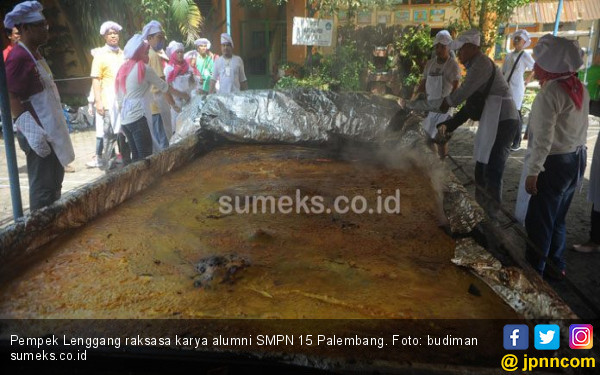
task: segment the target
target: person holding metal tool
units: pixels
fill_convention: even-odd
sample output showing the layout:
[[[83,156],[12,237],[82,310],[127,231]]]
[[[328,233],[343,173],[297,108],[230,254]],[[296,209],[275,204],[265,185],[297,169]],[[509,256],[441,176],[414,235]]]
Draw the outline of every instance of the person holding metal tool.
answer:
[[[457,62],[450,54],[450,45],[453,40],[448,31],[442,30],[435,35],[434,45],[435,57],[429,60],[426,65],[423,74],[423,78],[417,90],[417,93],[425,93],[429,101],[433,100],[440,99],[455,91],[458,85],[461,74],[460,68]],[[424,130],[430,138],[430,142],[433,147],[437,149],[438,155],[442,160],[447,155],[448,149],[448,143],[440,144],[436,145],[433,141],[437,133],[436,125],[441,122],[450,118],[452,113],[442,113],[430,111],[422,123]]]
[[[445,142],[449,134],[470,118],[479,121],[474,147],[474,156],[476,160],[475,173],[475,180],[477,184],[476,197],[478,202],[484,209],[492,221],[496,221],[502,198],[502,181],[505,165],[509,155],[511,144],[517,131],[519,116],[512,98],[509,87],[500,70],[491,59],[480,50],[480,34],[478,30],[472,29],[461,34],[452,44],[452,49],[458,49],[458,57],[467,70],[466,78],[458,89],[443,99],[439,112],[445,112],[451,107],[466,101],[460,111],[450,119],[437,125],[438,131],[437,138],[438,142]]]

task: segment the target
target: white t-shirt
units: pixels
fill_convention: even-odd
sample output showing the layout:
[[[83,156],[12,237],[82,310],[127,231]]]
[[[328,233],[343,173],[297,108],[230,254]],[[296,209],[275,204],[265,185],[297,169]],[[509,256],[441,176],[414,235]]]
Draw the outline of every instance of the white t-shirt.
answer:
[[[437,58],[430,59],[427,63],[424,70],[423,77],[426,80],[430,74],[435,76],[438,75],[443,75],[443,80],[442,97],[448,96],[452,91],[453,87],[453,83],[461,78],[461,71],[459,66],[455,59],[451,57],[444,63],[441,64],[437,62]]]
[[[143,100],[150,99],[146,97],[152,85],[160,91],[164,93],[168,91],[168,86],[166,82],[159,77],[154,70],[145,64],[145,73],[143,81],[139,84],[138,79],[138,65],[136,65],[127,76],[126,81],[126,93],[124,96],[122,92],[118,92],[118,99],[121,110],[121,123],[125,125],[135,122],[146,114],[145,109],[146,104]]]
[[[535,62],[531,55],[527,51],[522,51],[523,54],[515,68],[509,83],[510,90],[517,109],[520,110],[521,108],[525,90],[524,74],[526,70],[532,70]],[[514,64],[518,57],[521,51],[517,52],[514,51],[506,55],[504,62],[502,66],[502,72],[504,77],[507,81]]]
[[[218,93],[235,93],[240,92],[240,83],[247,81],[244,69],[243,61],[238,55],[233,55],[231,59],[228,59],[221,55],[215,62],[212,78],[212,80],[219,82],[219,86]]]

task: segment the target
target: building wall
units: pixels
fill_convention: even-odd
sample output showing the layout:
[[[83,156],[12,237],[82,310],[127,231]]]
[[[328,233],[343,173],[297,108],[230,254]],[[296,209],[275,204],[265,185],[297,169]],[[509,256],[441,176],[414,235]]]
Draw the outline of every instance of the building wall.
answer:
[[[300,64],[303,64],[306,58],[307,52],[306,46],[298,46],[292,45],[293,21],[294,17],[307,17],[306,0],[289,0],[287,6],[286,12],[287,32],[287,58],[288,62],[292,62]]]
[[[353,19],[358,26],[372,26],[380,24],[384,24],[388,26],[397,25],[411,25],[426,24],[433,28],[443,28],[453,19],[460,19],[460,14],[453,4],[448,3],[446,4],[401,4],[394,7],[379,9],[375,7],[372,9],[360,11]],[[335,18],[340,23],[344,23],[348,21],[347,13],[341,10]]]

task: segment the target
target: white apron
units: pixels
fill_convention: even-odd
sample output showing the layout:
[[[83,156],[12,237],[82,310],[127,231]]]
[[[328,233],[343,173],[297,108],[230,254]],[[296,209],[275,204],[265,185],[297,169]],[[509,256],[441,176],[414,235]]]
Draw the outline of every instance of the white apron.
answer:
[[[517,110],[521,109],[525,91],[524,75],[525,71],[525,61],[524,63],[525,56],[521,56],[519,60],[518,64],[515,68],[510,80],[509,85],[512,96],[516,106]],[[513,67],[515,62],[518,57],[520,52],[515,54],[514,51],[511,55],[511,62],[510,69],[507,69],[507,74],[509,74]],[[508,75],[504,78],[508,79]],[[528,53],[523,51],[523,54]]]
[[[120,131],[121,124],[120,119],[121,119],[120,112],[118,108],[118,102],[114,91],[112,92],[108,92],[106,93],[108,104],[104,109],[109,111],[110,121],[113,128],[113,132],[117,135]],[[96,137],[101,139],[104,135],[104,118],[97,112],[95,113],[96,127]],[[106,105],[107,103],[103,103]]]
[[[436,100],[442,99],[443,89],[443,74],[438,75],[428,75],[426,82],[426,93],[428,102]],[[436,125],[446,120],[452,116],[448,113],[429,112],[422,124],[424,130],[431,138],[435,138],[437,134],[437,130]],[[443,72],[443,69],[449,60],[449,58],[442,67],[441,71]]]
[[[74,160],[75,156],[68,129],[61,105],[59,93],[51,75],[50,70],[45,59],[37,60],[24,44],[19,44],[28,52],[35,64],[44,90],[31,96],[28,100],[32,106],[46,134],[46,139],[51,146],[61,164],[65,167]]]
[[[514,215],[518,222],[522,225],[524,225],[529,202],[531,195],[525,191],[525,184],[527,176],[527,165],[531,155],[531,151],[529,148],[525,157],[523,161],[524,164],[520,178]],[[532,139],[530,134],[529,137],[529,144],[532,145]]]
[[[174,88],[179,91],[187,93],[191,97],[193,92],[196,91],[194,86],[190,84],[190,76],[193,74],[190,72],[185,74],[177,76],[170,85]],[[171,120],[172,132],[169,137],[177,132],[177,121],[178,113],[171,108],[170,110],[171,116]],[[178,97],[173,97],[174,101],[177,106],[181,108],[186,104],[182,99]]]
[[[501,96],[489,94],[486,99],[485,104],[475,137],[474,148],[474,157],[476,161],[484,164],[488,164],[492,148],[496,138],[502,103],[503,98]]]
[[[104,121],[103,116],[102,116],[96,111],[94,111],[95,115],[95,122],[96,138],[103,138],[104,134]]]

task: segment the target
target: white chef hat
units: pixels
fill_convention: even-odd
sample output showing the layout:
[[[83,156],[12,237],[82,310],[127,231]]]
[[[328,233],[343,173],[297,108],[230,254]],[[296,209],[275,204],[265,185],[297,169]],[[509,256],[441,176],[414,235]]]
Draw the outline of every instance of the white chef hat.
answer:
[[[204,38],[199,38],[201,39],[197,39],[194,43],[196,47],[200,46],[201,45],[206,45],[208,50],[210,50],[211,46],[211,42],[208,39]]]
[[[46,19],[45,18],[42,13],[43,7],[41,3],[37,1],[26,1],[16,5],[11,12],[7,13],[4,20],[4,28],[11,29],[17,25],[38,22]]]
[[[450,34],[447,30],[441,30],[436,34],[435,39],[433,43],[434,47],[437,44],[441,44],[447,46],[451,44],[452,42],[452,38]]]
[[[111,21],[106,21],[101,25],[100,30],[100,35],[105,35],[109,30],[113,29],[119,32],[122,30],[122,26],[115,22]]]
[[[519,37],[525,41],[524,48],[527,48],[531,43],[530,35],[529,34],[527,30],[523,29],[516,30],[513,34],[512,38]]]
[[[130,38],[126,44],[124,48],[124,57],[127,59],[131,59],[135,54],[138,49],[145,43],[143,35],[139,34],[136,34]]]
[[[220,40],[221,44],[228,43],[230,43],[232,47],[234,46],[232,38],[228,33],[222,33],[220,37]]]
[[[162,26],[159,21],[153,20],[144,26],[142,33],[142,36],[146,39],[147,39],[149,35],[155,34],[163,31]]]
[[[533,50],[534,57],[537,63],[541,68],[550,73],[557,73],[576,72],[583,65],[582,52],[578,42],[560,37],[556,37],[551,34],[547,34],[539,39]]]
[[[460,49],[463,45],[469,43],[480,47],[480,40],[481,38],[479,30],[475,29],[471,29],[464,32],[459,35],[451,44],[451,49],[456,50]]]
[[[167,47],[166,50],[166,54],[170,57],[172,53],[179,50],[183,51],[184,49],[184,45],[181,43],[175,41],[171,41]]]

